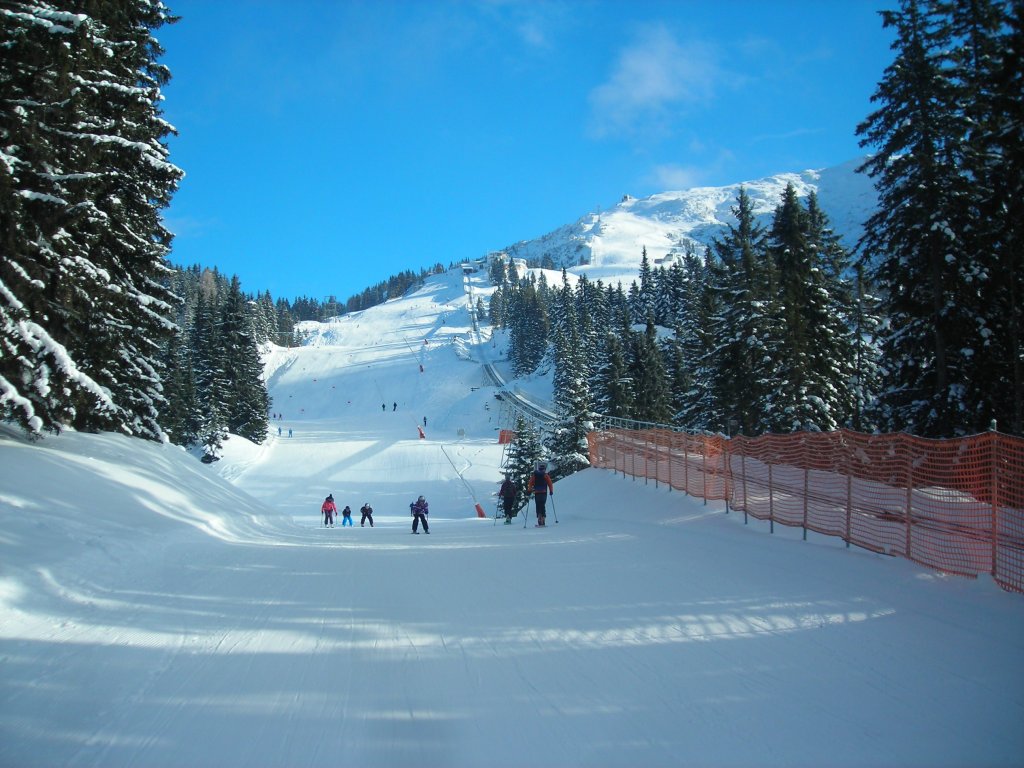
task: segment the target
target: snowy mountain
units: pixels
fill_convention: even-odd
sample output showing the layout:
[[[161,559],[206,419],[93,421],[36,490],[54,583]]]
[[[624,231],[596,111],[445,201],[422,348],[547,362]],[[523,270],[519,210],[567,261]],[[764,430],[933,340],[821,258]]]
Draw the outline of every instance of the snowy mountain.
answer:
[[[746,188],[762,223],[768,224],[787,184],[793,184],[800,198],[817,191],[820,204],[846,246],[852,250],[862,232],[862,225],[878,203],[872,181],[865,175],[854,172],[863,159],[857,159],[832,168],[794,173],[781,173],[767,178],[719,187],[705,187],[665,192],[640,199],[627,196],[609,209],[589,213],[572,223],[539,237],[510,245],[502,250],[511,257],[539,261],[548,256],[557,268],[613,284],[620,281],[626,284],[635,279],[644,247],[653,266],[664,262],[694,245],[699,251],[736,219],[731,212],[740,186]]]
[[[503,449],[496,437],[509,418],[480,364],[506,365],[503,339],[472,333],[470,298],[487,289],[484,276],[448,272],[383,305],[305,327],[311,342],[300,348],[268,350],[263,360],[276,418],[262,446],[232,436],[221,461],[207,466],[177,447],[110,434],[64,434],[35,441],[4,425],[0,431],[0,766],[634,766],[677,765],[785,766],[1015,765],[1024,753],[1021,694],[1024,599],[983,580],[947,577],[906,561],[844,546],[841,541],[744,520],[717,504],[601,470],[587,470],[557,482],[547,529],[477,517],[476,503],[493,512]],[[354,527],[322,528],[319,504],[328,492],[355,511]],[[422,493],[430,503],[430,535],[411,536],[408,503]],[[360,527],[359,506],[371,501],[376,525]]]

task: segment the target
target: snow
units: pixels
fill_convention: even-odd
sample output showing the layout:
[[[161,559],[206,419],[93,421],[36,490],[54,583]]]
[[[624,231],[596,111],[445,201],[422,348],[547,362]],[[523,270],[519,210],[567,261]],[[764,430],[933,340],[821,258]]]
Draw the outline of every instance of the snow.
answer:
[[[1021,765],[1024,745],[1024,597],[999,590],[991,581],[947,577],[906,561],[843,547],[841,542],[745,521],[722,506],[602,471],[587,470],[557,483],[547,530],[477,518],[476,503],[492,514],[501,456],[496,434],[506,417],[478,363],[501,357],[502,339],[472,336],[460,274],[447,274],[395,301],[309,329],[308,346],[267,352],[267,379],[279,419],[262,447],[232,437],[221,461],[209,467],[179,448],[113,435],[65,434],[35,442],[0,426],[0,765],[151,766],[597,766],[946,766]],[[367,500],[375,509],[376,527],[323,529],[318,510],[327,493],[356,510]],[[408,503],[421,493],[430,501],[431,535],[411,536]]]
[[[724,237],[728,224],[735,224],[734,208],[740,187],[747,191],[758,223],[767,226],[788,184],[792,184],[801,199],[816,191],[821,209],[828,216],[833,229],[845,247],[852,251],[863,232],[863,224],[877,208],[877,194],[868,175],[855,173],[864,157],[830,168],[778,174],[766,178],[720,187],[697,187],[686,190],[664,192],[640,199],[627,195],[618,203],[603,210],[586,214],[575,222],[542,236],[506,247],[502,252],[537,263],[546,257],[575,275],[585,274],[593,282],[600,280],[606,285],[622,284],[625,289],[636,279],[644,248],[652,265],[667,265],[691,246],[699,254],[716,238]]]

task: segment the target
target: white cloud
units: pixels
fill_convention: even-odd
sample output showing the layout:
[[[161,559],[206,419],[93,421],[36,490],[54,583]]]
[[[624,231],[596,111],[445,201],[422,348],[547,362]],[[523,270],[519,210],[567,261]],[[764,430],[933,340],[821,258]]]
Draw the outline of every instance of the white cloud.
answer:
[[[674,164],[663,164],[653,168],[650,175],[652,184],[659,190],[685,190],[700,185],[703,173],[700,169]]]
[[[591,107],[590,132],[596,138],[623,137],[671,133],[671,123],[686,115],[688,110],[709,100],[721,75],[716,53],[710,45],[698,41],[682,43],[664,26],[646,27],[632,43],[621,51],[608,80],[591,91],[589,99]]]
[[[721,147],[714,151],[700,144],[698,149],[693,146],[695,139],[690,148],[695,162],[689,164],[665,163],[653,166],[648,172],[643,184],[659,191],[671,191],[684,190],[721,183],[721,175],[736,158],[730,150]]]

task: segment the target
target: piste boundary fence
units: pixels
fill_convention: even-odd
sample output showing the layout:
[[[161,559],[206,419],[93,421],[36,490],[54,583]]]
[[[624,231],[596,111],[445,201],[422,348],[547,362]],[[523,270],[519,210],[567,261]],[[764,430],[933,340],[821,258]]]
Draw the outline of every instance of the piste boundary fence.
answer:
[[[841,538],[847,543],[875,552],[905,558],[940,571],[973,578],[986,572],[1005,590],[1024,593],[1024,439],[993,431],[960,439],[932,440],[904,434],[866,434],[847,430],[764,435],[755,437],[687,433],[664,428],[606,428],[589,434],[590,465],[665,484],[706,500],[724,500],[727,508],[755,518],[792,527]]]

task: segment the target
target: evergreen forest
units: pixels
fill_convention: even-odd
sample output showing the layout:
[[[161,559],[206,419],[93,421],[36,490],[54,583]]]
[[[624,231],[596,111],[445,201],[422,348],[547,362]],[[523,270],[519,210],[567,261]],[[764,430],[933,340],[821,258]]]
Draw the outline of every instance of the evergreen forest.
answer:
[[[707,248],[693,248],[671,266],[653,268],[643,252],[638,280],[629,287],[516,274],[513,263],[492,259],[493,294],[486,312],[494,326],[508,330],[513,367],[519,376],[550,369],[560,420],[551,437],[565,472],[585,463],[584,439],[596,415],[734,434],[849,428],[948,437],[992,429],[1024,435],[1024,188],[1024,2],[1020,0],[899,0],[880,19],[894,33],[893,62],[880,76],[871,113],[854,129],[868,157],[859,171],[873,178],[881,202],[855,251],[844,250],[813,195],[799,200],[791,187],[782,195],[769,225],[759,226],[744,191],[735,200],[733,224]],[[0,4],[0,418],[34,434],[61,430],[110,431],[204,448],[212,460],[228,433],[262,441],[271,407],[260,373],[260,343],[299,343],[295,323],[365,309],[404,292],[441,267],[399,274],[342,301],[243,294],[239,280],[202,267],[172,265],[172,237],[162,219],[184,173],[170,161],[167,141],[175,129],[161,117],[162,89],[170,79],[155,32],[175,19],[164,5],[143,0],[3,0]]]

